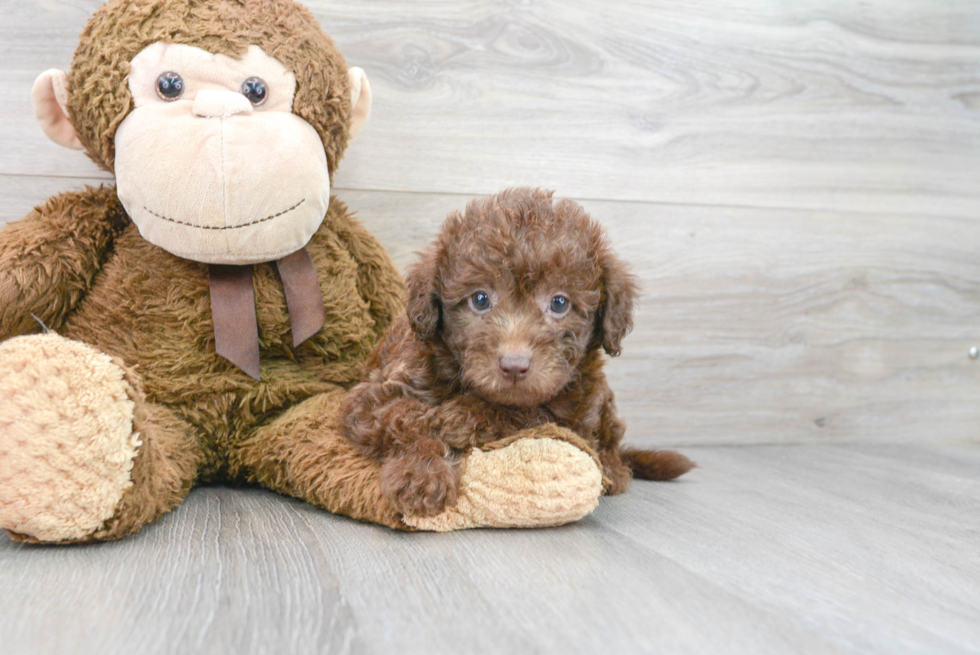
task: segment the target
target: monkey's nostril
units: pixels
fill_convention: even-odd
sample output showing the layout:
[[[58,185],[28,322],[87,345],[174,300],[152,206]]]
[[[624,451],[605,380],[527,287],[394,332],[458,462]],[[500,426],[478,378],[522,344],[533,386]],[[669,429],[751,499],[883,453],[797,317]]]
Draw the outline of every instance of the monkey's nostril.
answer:
[[[513,381],[518,381],[525,378],[530,368],[530,358],[523,355],[508,355],[501,356],[498,362],[498,366],[506,378]]]

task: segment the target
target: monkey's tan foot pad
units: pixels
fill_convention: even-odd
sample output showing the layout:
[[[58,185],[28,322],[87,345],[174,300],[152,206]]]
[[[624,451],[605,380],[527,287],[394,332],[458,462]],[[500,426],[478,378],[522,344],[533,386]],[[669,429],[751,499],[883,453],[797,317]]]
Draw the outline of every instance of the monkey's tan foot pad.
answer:
[[[466,459],[458,499],[454,507],[434,517],[402,517],[406,524],[419,530],[444,531],[476,527],[519,528],[555,526],[576,521],[587,515],[596,507],[603,490],[603,479],[600,467],[594,455],[566,439],[543,437],[540,428],[520,432],[501,447],[486,451],[474,450]]]
[[[134,404],[131,387],[112,358],[87,345],[52,333],[14,338],[0,344],[0,528],[41,541],[52,542],[83,538],[97,530],[114,512],[126,488],[132,485],[130,474],[140,441],[133,431]]]

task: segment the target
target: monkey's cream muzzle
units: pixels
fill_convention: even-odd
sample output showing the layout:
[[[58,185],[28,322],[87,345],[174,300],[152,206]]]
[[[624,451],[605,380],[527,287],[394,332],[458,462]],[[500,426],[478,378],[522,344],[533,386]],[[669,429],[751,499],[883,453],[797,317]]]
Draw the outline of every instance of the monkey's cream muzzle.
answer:
[[[292,114],[281,112],[258,115],[250,111],[224,116],[200,116],[194,111],[201,102],[180,101],[136,109],[124,120],[116,134],[116,173],[118,197],[146,240],[180,257],[211,264],[250,264],[278,259],[305,246],[322,221],[329,202],[329,178],[324,148],[311,148],[309,142],[319,143],[319,136],[309,124]],[[140,129],[158,123],[168,125],[166,130]],[[224,90],[209,93],[233,95]]]
[[[304,247],[321,224],[329,203],[329,175],[325,153],[314,127],[290,112],[296,79],[281,64],[253,45],[241,61],[188,46],[156,43],[133,58],[129,83],[136,107],[121,123],[115,135],[115,168],[118,196],[145,239],[177,256],[209,264],[251,264],[279,259]],[[162,72],[194,71],[184,79],[183,95],[169,102],[160,97],[155,87]],[[268,97],[256,107],[239,91],[244,79],[260,77],[268,90]]]

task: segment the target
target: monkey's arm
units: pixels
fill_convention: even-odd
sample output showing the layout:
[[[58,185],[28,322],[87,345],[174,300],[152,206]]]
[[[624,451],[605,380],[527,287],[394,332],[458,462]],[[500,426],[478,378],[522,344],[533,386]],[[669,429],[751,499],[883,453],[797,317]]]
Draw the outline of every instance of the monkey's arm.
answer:
[[[49,199],[21,220],[9,224],[0,231],[0,341],[37,331],[38,326],[32,314],[56,331],[89,288],[116,236],[130,222],[112,188],[88,188],[84,191],[60,194]]]

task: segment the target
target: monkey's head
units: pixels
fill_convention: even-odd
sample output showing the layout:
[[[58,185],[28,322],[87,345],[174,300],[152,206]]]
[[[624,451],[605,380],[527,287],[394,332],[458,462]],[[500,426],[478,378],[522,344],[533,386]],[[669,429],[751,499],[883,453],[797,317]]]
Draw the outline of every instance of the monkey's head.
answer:
[[[348,141],[358,133],[369,116],[372,95],[365,74],[358,68],[347,69],[344,59],[308,10],[290,0],[110,0],[95,13],[83,32],[69,72],[47,70],[37,80],[32,91],[36,115],[47,136],[61,145],[84,150],[96,163],[116,175],[118,197],[146,240],[180,257],[213,264],[250,264],[278,259],[305,246],[321,223],[327,210],[331,177]]]

